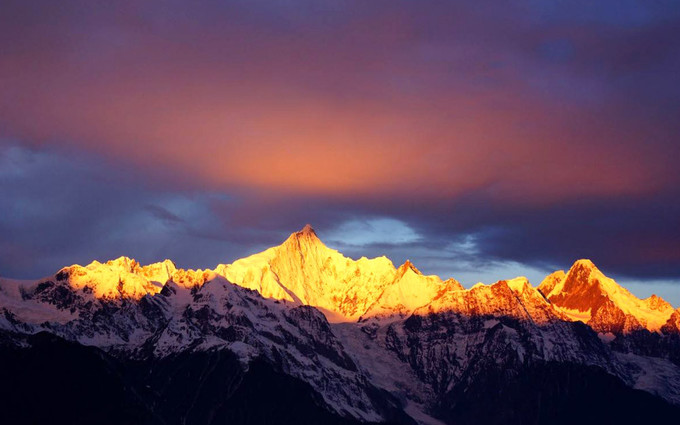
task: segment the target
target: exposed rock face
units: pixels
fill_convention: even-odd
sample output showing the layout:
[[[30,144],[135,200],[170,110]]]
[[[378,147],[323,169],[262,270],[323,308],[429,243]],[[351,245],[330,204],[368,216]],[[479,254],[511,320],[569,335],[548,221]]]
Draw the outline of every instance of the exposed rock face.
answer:
[[[419,308],[429,305],[446,293],[464,290],[461,284],[453,279],[443,281],[437,276],[424,276],[410,261],[406,261],[403,265],[398,268],[394,279],[382,292],[363,315],[364,319],[371,317],[399,316],[404,317],[409,315]]]
[[[662,326],[661,331],[666,334],[672,334],[680,332],[680,309],[676,309],[669,318],[667,322]]]
[[[377,299],[387,285],[393,282],[397,272],[391,261],[385,257],[372,259],[362,258],[356,261],[346,257],[338,252],[327,247],[320,241],[311,227],[307,225],[302,231],[294,233],[281,245],[227,265],[218,266],[215,271],[230,281],[247,288],[256,290],[266,297],[315,306],[329,313],[331,317],[341,320],[355,320]]]
[[[57,349],[78,352],[116,395],[121,385],[145,396],[131,404],[147,413],[149,423],[193,423],[249,423],[235,405],[241,396],[265,391],[248,378],[251,369],[295,392],[315,406],[308,423],[390,422],[403,424],[474,423],[469,411],[498,424],[505,417],[495,409],[509,409],[507,401],[495,399],[488,392],[489,384],[509,398],[517,390],[514,417],[518,422],[549,423],[576,416],[568,405],[547,403],[550,408],[539,420],[532,416],[531,407],[547,406],[540,394],[553,393],[565,399],[582,400],[582,395],[608,391],[629,401],[630,409],[654,407],[657,416],[679,411],[680,391],[680,312],[658,297],[639,300],[584,259],[576,262],[568,272],[554,272],[537,289],[522,277],[464,289],[456,280],[424,275],[409,261],[397,268],[386,258],[352,260],[325,246],[308,226],[278,246],[213,270],[181,270],[168,260],[145,267],[126,257],[103,263],[66,267],[53,276],[33,282],[0,280],[0,351],[14,359],[38,354],[46,337]],[[178,398],[185,385],[190,397],[208,397],[209,419]],[[193,374],[191,380],[163,381],[161,370]],[[589,381],[585,388],[559,382],[572,376]],[[158,414],[157,405],[176,413]],[[490,403],[485,409],[476,402],[483,399]],[[140,378],[119,378],[119,372]],[[275,403],[265,418],[281,406]],[[206,378],[216,373],[220,381]]]
[[[582,321],[598,332],[618,334],[644,329],[655,332],[661,330],[673,313],[673,307],[661,298],[654,295],[647,299],[641,300],[606,276],[589,260],[580,260],[575,262],[567,273],[560,271],[547,277],[538,288],[551,302],[559,310],[572,319]]]

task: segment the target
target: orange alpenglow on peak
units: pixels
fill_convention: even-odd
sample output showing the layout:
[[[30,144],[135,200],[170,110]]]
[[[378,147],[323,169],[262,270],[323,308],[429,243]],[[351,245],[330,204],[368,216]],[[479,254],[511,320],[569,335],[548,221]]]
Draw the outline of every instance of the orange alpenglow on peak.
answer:
[[[592,261],[585,259],[577,260],[567,272],[559,270],[547,276],[538,287],[532,286],[526,277],[502,280],[490,285],[478,284],[467,290],[456,280],[424,275],[409,259],[397,268],[387,257],[351,259],[324,244],[309,224],[301,230],[293,233],[280,245],[228,264],[221,264],[212,270],[178,269],[170,259],[142,267],[134,258],[122,257],[102,263],[94,261],[86,266],[76,265],[64,268],[54,276],[54,281],[69,285],[75,291],[83,290],[103,300],[136,299],[157,294],[170,282],[181,288],[194,288],[216,278],[223,278],[236,285],[257,291],[263,296],[298,305],[309,305],[319,308],[331,322],[366,320],[377,320],[440,312],[450,312],[469,315],[505,315],[540,323],[558,320],[582,321],[598,332],[618,334],[644,329],[654,332],[677,332],[680,325],[680,311],[657,295],[641,300],[603,274]]]
[[[437,275],[425,276],[408,260],[398,268],[394,279],[383,291],[362,316],[362,320],[374,317],[403,317],[411,314],[418,309],[428,305],[448,291],[459,290],[463,289],[460,283],[452,279],[443,282]]]
[[[397,274],[401,276],[402,276],[409,271],[411,271],[419,275],[423,275],[422,274],[415,266],[411,261],[407,259],[397,270]]]
[[[307,234],[312,234],[316,236],[316,233],[312,226],[310,224],[306,224],[298,233]]]
[[[581,321],[589,325],[598,332],[618,334],[625,333],[640,329],[646,329],[650,331],[659,331],[669,320],[673,312],[673,307],[664,300],[656,296],[641,300],[601,272],[590,260],[583,259],[575,262],[567,273],[560,271],[551,274],[537,287],[556,309],[574,321]]]
[[[293,245],[291,249],[300,249],[304,246],[311,246],[318,245],[324,247],[326,247],[324,243],[319,239],[315,231],[311,225],[307,224],[299,231],[293,233],[285,240],[281,246],[289,246]]]
[[[593,262],[589,259],[578,259],[573,263],[572,268],[578,267],[576,268],[593,269],[597,269],[597,268]]]
[[[321,242],[316,233],[314,229],[310,224],[306,224],[300,231],[295,232],[291,234],[289,238],[303,239]]]

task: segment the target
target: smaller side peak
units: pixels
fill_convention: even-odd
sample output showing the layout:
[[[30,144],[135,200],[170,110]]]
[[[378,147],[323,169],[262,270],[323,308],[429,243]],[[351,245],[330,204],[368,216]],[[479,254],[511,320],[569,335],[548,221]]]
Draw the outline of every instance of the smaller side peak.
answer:
[[[171,269],[176,269],[177,267],[173,260],[168,259],[164,259],[164,260],[160,262],[160,264],[166,267],[173,268]]]
[[[580,259],[575,261],[570,270],[573,269],[577,268],[591,270],[597,269],[597,268],[593,262],[589,259]]]
[[[523,276],[519,276],[512,279],[505,280],[506,284],[510,287],[510,289],[517,293],[521,294],[527,289],[532,287],[527,277]]]
[[[169,274],[179,269],[172,260],[166,259],[165,260],[158,262],[145,265],[141,267],[143,271],[148,271],[162,269],[166,270]]]
[[[680,308],[677,308],[671,315],[665,324],[659,329],[665,334],[680,334]]]
[[[673,310],[673,306],[668,302],[661,297],[657,296],[656,294],[652,294],[652,295],[643,301],[653,310]]]
[[[463,290],[465,289],[461,283],[460,282],[453,278],[448,278],[442,283],[446,286],[445,287],[450,289],[451,290]]]
[[[544,278],[542,282],[537,287],[538,291],[542,293],[545,297],[549,297],[555,289],[557,287],[561,287],[564,281],[566,274],[564,270],[558,270],[553,272]]]
[[[108,260],[107,263],[116,264],[121,263],[125,263],[136,262],[136,260],[126,256],[121,256],[112,260]]]
[[[530,285],[529,280],[526,276],[517,276],[517,277],[510,279],[505,279],[509,284],[518,285],[523,285],[527,284]]]
[[[402,276],[410,270],[419,275],[423,275],[422,274],[408,258],[398,269],[397,271],[399,276]]]
[[[494,294],[498,295],[500,293],[507,294],[511,294],[515,293],[520,289],[519,285],[515,285],[516,282],[505,280],[499,280],[489,285],[481,285],[479,286],[475,285],[478,289],[487,290],[491,290]]]
[[[122,268],[130,271],[141,266],[135,259],[125,256],[120,256],[120,257],[103,262],[103,263],[97,260],[93,260],[93,261],[84,266],[77,264],[70,266],[70,268],[84,268],[92,270],[97,270],[103,268]]]
[[[558,270],[557,270],[551,273],[547,276],[545,277],[548,278],[559,279],[564,278],[567,272],[564,270],[560,270],[562,269]]]

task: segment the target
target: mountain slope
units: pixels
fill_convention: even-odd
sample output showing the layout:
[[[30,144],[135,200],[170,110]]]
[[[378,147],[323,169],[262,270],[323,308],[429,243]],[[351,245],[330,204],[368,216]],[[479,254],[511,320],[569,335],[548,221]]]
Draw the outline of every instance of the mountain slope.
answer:
[[[599,332],[618,334],[644,329],[655,332],[660,330],[668,321],[673,313],[673,307],[661,298],[654,295],[644,300],[640,300],[613,280],[607,277],[589,260],[577,260],[566,274],[562,271],[555,272],[545,279],[538,288],[550,301],[559,310],[571,319],[583,321]]]
[[[14,366],[0,368],[0,423],[16,425],[44,423],[57,424],[83,424],[214,425],[227,423],[237,425],[281,424],[285,423],[306,424],[357,425],[367,423],[356,419],[343,417],[327,409],[320,394],[304,381],[284,373],[268,362],[257,358],[245,368],[238,356],[227,350],[181,354],[161,359],[132,360],[112,356],[98,349],[69,342],[45,332],[23,339],[21,346],[0,346],[0,362]],[[407,417],[393,424],[411,424]]]
[[[410,261],[406,261],[403,265],[398,268],[393,281],[385,287],[381,294],[362,316],[363,319],[374,317],[408,316],[419,308],[431,304],[434,300],[451,291],[463,291],[462,285],[453,279],[443,281],[437,276],[424,276]]]
[[[237,285],[256,290],[266,297],[285,300],[320,308],[331,321],[355,321],[360,317],[395,313],[408,314],[416,308],[428,303],[443,291],[463,289],[459,283],[452,279],[443,282],[438,276],[424,276],[408,261],[397,269],[387,257],[368,259],[364,257],[355,261],[324,245],[308,224],[302,231],[294,233],[281,245],[227,265],[218,266],[214,271]]]
[[[464,289],[456,280],[424,275],[409,261],[397,268],[386,258],[352,260],[325,246],[309,226],[291,236],[281,245],[213,270],[181,270],[168,260],[144,267],[126,256],[104,263],[65,267],[52,276],[35,281],[0,280],[0,357],[22,368],[5,368],[2,382],[19,382],[29,378],[52,389],[38,374],[27,376],[25,358],[38,363],[51,350],[73,352],[73,363],[67,355],[60,357],[71,374],[86,373],[103,385],[100,395],[111,394],[133,410],[124,410],[113,400],[109,405],[118,423],[286,423],[299,415],[299,423],[352,423],[365,422],[407,424],[473,423],[475,417],[494,424],[510,418],[519,423],[554,423],[562,418],[587,422],[589,417],[565,403],[541,399],[543,393],[580,403],[605,391],[628,401],[622,423],[651,407],[650,419],[680,413],[679,313],[657,296],[641,301],[606,277],[588,261],[580,260],[567,272],[552,273],[537,289],[522,277]],[[30,385],[15,384],[20,394],[0,401],[0,412],[31,399]],[[92,409],[70,409],[76,416],[65,423],[92,422]],[[8,423],[32,423],[46,418],[20,414]],[[51,361],[40,365],[44,379],[53,379]],[[74,380],[87,387],[80,374]],[[571,379],[589,383],[583,388]]]
[[[218,266],[215,271],[237,285],[256,290],[264,296],[317,307],[328,313],[331,319],[355,321],[394,279],[396,271],[391,261],[385,257],[372,259],[362,258],[355,261],[326,246],[319,240],[311,226],[307,226],[301,231],[294,233],[281,245],[227,265]]]

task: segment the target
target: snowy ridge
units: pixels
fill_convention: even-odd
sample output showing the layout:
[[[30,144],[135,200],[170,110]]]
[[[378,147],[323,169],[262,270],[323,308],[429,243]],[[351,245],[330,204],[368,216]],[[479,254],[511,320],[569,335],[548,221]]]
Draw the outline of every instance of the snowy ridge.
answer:
[[[655,295],[643,300],[636,297],[613,280],[607,277],[589,260],[577,260],[567,273],[560,271],[551,274],[537,288],[552,302],[555,307],[573,320],[583,321],[599,332],[626,333],[639,329],[644,329],[654,332],[659,331],[670,319],[674,309],[668,302]]]
[[[387,257],[353,260],[324,245],[309,225],[278,246],[212,270],[182,270],[169,260],[144,266],[127,257],[60,269],[56,274],[36,281],[0,280],[0,330],[17,336],[48,332],[83,345],[96,346],[118,357],[141,359],[167,358],[182,353],[227,350],[236,354],[245,369],[253,359],[265,359],[283,372],[307,383],[321,396],[327,408],[345,417],[378,422],[390,416],[389,409],[401,409],[420,423],[440,423],[433,415],[435,405],[493,367],[510,370],[550,362],[597,367],[633,386],[680,405],[680,360],[675,353],[680,344],[680,311],[656,296],[641,301],[600,272],[589,260],[578,260],[568,272],[556,271],[535,288],[523,277],[465,289],[456,280],[423,275],[409,260],[397,269]],[[386,401],[375,398],[382,390],[392,397]]]
[[[424,276],[408,259],[397,271],[393,282],[385,288],[380,295],[362,316],[363,319],[374,317],[405,317],[411,314],[419,308],[430,304],[447,292],[464,290],[461,284],[453,279],[443,281],[437,276]]]
[[[306,226],[302,231],[294,233],[281,245],[230,264],[218,266],[214,271],[234,283],[247,288],[256,290],[266,297],[311,305],[335,313],[337,317],[347,321],[355,321],[395,278],[397,271],[391,261],[385,257],[371,259],[361,258],[355,261],[326,246],[319,240],[311,226]]]
[[[550,274],[536,289],[523,277],[502,281],[492,285],[478,284],[466,290],[454,279],[443,280],[437,276],[424,276],[409,260],[397,269],[387,257],[351,259],[323,244],[309,225],[293,234],[282,244],[229,264],[221,264],[212,270],[180,270],[170,260],[143,266],[133,259],[122,257],[105,263],[93,262],[85,266],[74,265],[60,270],[55,276],[32,282],[19,283],[17,288],[7,284],[6,294],[14,294],[5,301],[14,304],[18,298],[27,299],[23,294],[34,294],[40,282],[65,283],[82,296],[89,294],[100,300],[139,300],[148,295],[157,295],[169,281],[186,288],[200,286],[218,277],[245,288],[258,291],[263,297],[317,307],[333,322],[351,322],[372,317],[405,317],[416,311],[439,312],[447,310],[476,314],[502,310],[511,315],[525,314],[526,318],[545,322],[547,316],[583,322],[602,332],[623,333],[641,329],[659,332],[670,319],[675,309],[657,295],[642,301],[607,277],[588,260],[577,260],[567,273],[560,271]],[[496,288],[502,282],[525,303],[520,306]],[[45,321],[62,313],[46,312]]]

